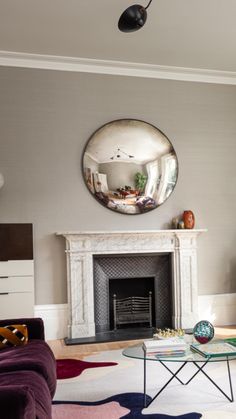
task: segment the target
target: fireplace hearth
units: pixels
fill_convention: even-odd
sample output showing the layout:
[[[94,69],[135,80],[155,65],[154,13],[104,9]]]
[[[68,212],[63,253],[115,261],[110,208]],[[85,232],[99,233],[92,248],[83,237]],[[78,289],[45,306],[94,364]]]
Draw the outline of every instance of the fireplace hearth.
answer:
[[[191,329],[198,320],[197,262],[197,236],[207,230],[172,230],[136,231],[88,232],[60,232],[56,235],[63,235],[66,241],[67,274],[68,305],[69,309],[68,328],[68,342],[84,340],[94,341],[98,333],[105,335],[115,333],[110,330],[109,309],[109,280],[112,276],[107,275],[100,263],[102,259],[116,258],[121,261],[121,265],[128,260],[135,260],[135,266],[143,259],[166,258],[170,260],[169,268],[170,272],[169,279],[169,291],[167,307],[171,310],[171,325],[176,328]],[[156,294],[159,286],[157,279],[157,271],[153,272],[138,267],[139,274],[134,276],[131,267],[129,272],[123,272],[121,278],[135,277],[138,281],[140,277],[151,276],[155,277],[155,313],[156,325],[158,328],[158,307]],[[102,310],[97,308],[97,287],[101,291],[102,287],[108,290],[102,296],[104,308],[101,321],[97,321],[97,311]],[[96,284],[96,261],[99,261],[98,268],[102,278],[107,277],[102,284]],[[163,307],[159,313],[163,315]],[[139,337],[142,338],[140,329]],[[122,338],[117,340],[126,340]]]
[[[90,337],[72,338],[65,338],[65,345],[75,345],[94,344],[111,342],[128,341],[134,340],[134,341],[142,339],[148,339],[152,338],[156,330],[155,328],[143,327],[137,328],[129,328],[114,330],[103,332],[95,333],[95,335]]]

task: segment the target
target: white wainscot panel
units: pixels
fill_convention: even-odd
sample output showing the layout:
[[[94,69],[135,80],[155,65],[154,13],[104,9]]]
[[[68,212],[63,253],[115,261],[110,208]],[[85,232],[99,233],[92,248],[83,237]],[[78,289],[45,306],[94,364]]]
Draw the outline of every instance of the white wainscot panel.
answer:
[[[39,317],[43,319],[44,323],[45,331],[45,339],[48,340],[64,339],[67,335],[68,315],[68,304],[54,304],[50,305],[35,305],[34,310],[35,317]]]
[[[198,296],[198,304],[199,314],[198,316],[199,320],[208,320],[215,326],[219,326],[236,325],[236,293],[231,294],[203,295]],[[55,304],[53,305],[39,305],[35,306],[35,317],[41,317],[44,321],[46,339],[49,340],[64,339],[68,334],[67,326],[68,322],[68,304]]]
[[[235,325],[236,323],[236,293],[232,293],[230,294],[203,295],[198,296],[198,310],[199,320],[203,320],[205,319],[211,322],[214,326],[218,326]]]

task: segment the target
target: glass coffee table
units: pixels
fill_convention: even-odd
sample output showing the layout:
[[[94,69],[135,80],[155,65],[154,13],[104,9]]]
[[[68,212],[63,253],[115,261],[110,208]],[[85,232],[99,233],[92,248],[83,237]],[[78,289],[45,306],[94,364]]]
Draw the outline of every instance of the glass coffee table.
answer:
[[[184,356],[178,357],[172,357],[168,356],[156,357],[155,355],[146,353],[146,351],[140,343],[139,345],[128,347],[123,350],[122,354],[127,357],[132,358],[143,360],[144,370],[144,408],[148,407],[160,394],[169,384],[174,378],[178,380],[180,384],[187,385],[196,377],[199,372],[203,373],[211,382],[230,402],[234,401],[233,389],[232,384],[230,369],[230,360],[236,360],[236,355],[225,356],[215,357],[204,357],[198,353],[194,352],[189,348]],[[147,402],[147,395],[146,391],[147,383],[147,362],[159,362],[164,368],[168,370],[171,375],[171,377],[164,385],[155,395],[150,402]],[[223,362],[226,364],[230,391],[230,395],[227,395],[215,382],[204,369],[206,365],[213,362]],[[187,382],[183,382],[178,376],[179,372],[189,363],[196,365],[197,370],[191,377]],[[177,371],[173,372],[170,365],[174,363],[178,365]]]

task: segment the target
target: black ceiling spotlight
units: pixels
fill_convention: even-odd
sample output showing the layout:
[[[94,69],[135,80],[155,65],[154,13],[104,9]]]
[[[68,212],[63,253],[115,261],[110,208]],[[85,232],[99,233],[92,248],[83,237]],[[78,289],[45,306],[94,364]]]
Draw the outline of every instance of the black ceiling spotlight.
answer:
[[[120,31],[125,32],[131,32],[139,30],[145,23],[147,18],[147,14],[146,10],[150,5],[152,1],[153,0],[150,0],[147,6],[146,7],[136,4],[129,7],[124,11],[120,17],[118,24],[118,27]]]

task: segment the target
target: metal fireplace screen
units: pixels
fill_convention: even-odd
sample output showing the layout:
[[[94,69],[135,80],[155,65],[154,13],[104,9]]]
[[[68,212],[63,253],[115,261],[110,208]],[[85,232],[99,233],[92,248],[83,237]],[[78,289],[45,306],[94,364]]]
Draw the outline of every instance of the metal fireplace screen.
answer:
[[[113,306],[114,326],[115,331],[119,325],[125,324],[144,323],[148,323],[150,328],[152,325],[152,293],[150,290],[148,297],[131,296],[126,298],[121,299],[117,299],[116,293],[113,296]]]

